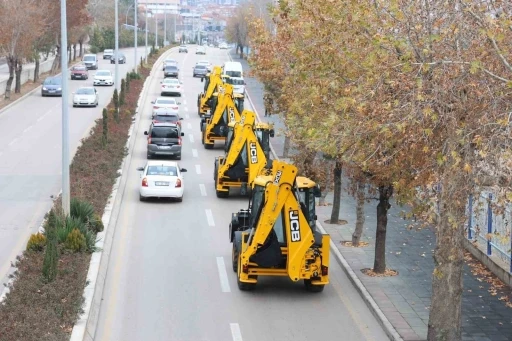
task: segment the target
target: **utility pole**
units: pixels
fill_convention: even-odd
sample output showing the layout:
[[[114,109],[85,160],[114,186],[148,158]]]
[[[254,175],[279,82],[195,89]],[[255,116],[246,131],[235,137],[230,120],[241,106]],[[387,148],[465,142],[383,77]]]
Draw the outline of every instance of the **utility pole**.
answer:
[[[134,70],[136,74],[137,72],[138,63],[137,56],[137,51],[138,45],[137,47],[138,41],[138,23],[137,16],[138,8],[138,4],[137,0],[135,0],[134,5],[135,3],[135,10],[134,8],[135,13],[134,18],[135,23],[134,24],[135,28],[133,29],[135,30],[134,37]]]
[[[155,16],[154,14],[155,22],[155,48],[158,48],[158,24],[157,17],[158,9],[158,5],[157,8],[155,11]]]
[[[165,3],[164,8],[164,40],[163,44],[165,47],[167,40],[167,8],[167,3]]]
[[[62,207],[65,215],[70,215],[70,173],[69,166],[70,162],[69,141],[69,118],[68,73],[68,57],[67,53],[68,49],[67,40],[67,25],[66,0],[61,0],[61,47],[60,51],[61,55],[62,83]]]
[[[118,92],[119,94],[119,62],[118,64],[119,56],[119,43],[118,12],[118,0],[115,0],[115,58],[115,88]]]
[[[177,25],[176,26],[177,20],[177,18],[178,14],[176,13],[174,17],[174,37],[173,41],[178,41],[176,40],[177,34],[177,29],[176,31]]]
[[[145,62],[147,65],[148,51],[148,15],[147,8],[147,4],[146,2],[145,9]]]

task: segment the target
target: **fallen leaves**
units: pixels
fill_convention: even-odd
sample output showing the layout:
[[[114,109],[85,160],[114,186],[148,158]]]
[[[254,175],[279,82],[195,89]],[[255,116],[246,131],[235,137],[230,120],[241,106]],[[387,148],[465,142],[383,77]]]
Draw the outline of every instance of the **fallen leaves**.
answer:
[[[391,269],[386,269],[384,273],[381,274],[379,273],[374,272],[373,269],[367,268],[363,268],[365,269],[361,269],[361,272],[366,275],[372,277],[389,277],[396,276],[399,274],[398,271]]]
[[[369,243],[367,242],[360,241],[358,245],[352,245],[354,244],[350,241],[340,241],[341,245],[345,247],[352,247],[356,248],[361,247],[365,247],[369,245]]]

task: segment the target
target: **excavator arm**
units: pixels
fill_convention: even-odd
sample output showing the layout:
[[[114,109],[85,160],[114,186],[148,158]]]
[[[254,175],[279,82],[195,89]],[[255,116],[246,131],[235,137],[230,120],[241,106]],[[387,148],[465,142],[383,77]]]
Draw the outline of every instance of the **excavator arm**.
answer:
[[[219,66],[215,66],[210,74],[207,79],[204,93],[200,94],[198,104],[198,110],[200,116],[204,115],[208,111],[209,107],[207,103],[212,97],[218,88],[224,84],[221,77],[221,69]],[[203,77],[201,80],[203,81]]]

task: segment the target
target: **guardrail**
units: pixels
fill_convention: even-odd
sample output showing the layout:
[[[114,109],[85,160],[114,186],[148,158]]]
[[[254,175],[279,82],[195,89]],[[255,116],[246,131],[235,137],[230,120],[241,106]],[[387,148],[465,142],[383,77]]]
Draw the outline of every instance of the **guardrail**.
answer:
[[[512,205],[507,204],[502,212],[497,213],[493,211],[493,205],[496,201],[492,193],[486,192],[482,192],[476,199],[471,195],[468,203],[468,220],[467,239],[476,244],[480,248],[484,249],[489,257],[494,254],[505,263],[509,265],[508,273],[512,274],[512,230],[511,226],[512,220]]]

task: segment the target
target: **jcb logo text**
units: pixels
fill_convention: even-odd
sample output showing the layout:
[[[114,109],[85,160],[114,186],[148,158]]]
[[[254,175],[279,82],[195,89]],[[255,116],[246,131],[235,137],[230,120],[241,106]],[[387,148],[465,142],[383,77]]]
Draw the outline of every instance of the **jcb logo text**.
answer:
[[[289,212],[290,224],[291,241],[294,242],[298,242],[301,240],[300,229],[299,217],[299,213],[297,210],[293,210]]]
[[[255,142],[251,142],[249,146],[250,148],[250,152],[251,162],[252,164],[256,164],[258,162],[257,153],[257,146]]]

